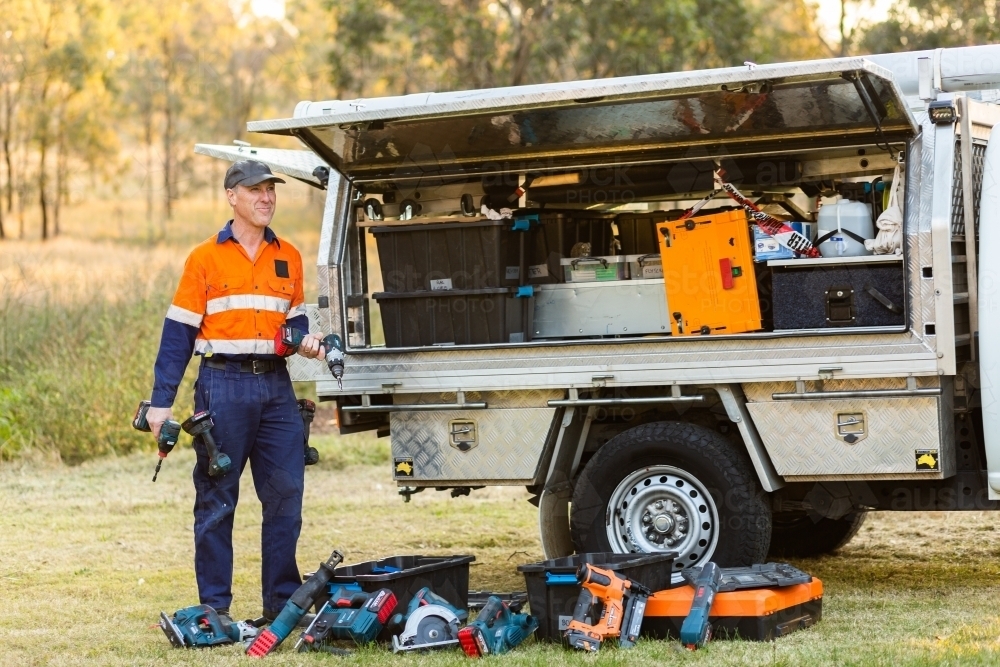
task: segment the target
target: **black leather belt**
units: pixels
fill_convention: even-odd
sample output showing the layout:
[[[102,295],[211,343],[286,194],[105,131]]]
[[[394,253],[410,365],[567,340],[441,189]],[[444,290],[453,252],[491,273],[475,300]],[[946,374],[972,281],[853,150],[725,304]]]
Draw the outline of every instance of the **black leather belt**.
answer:
[[[239,372],[250,373],[257,375],[277,371],[285,366],[284,361],[268,360],[250,360],[238,362],[205,357],[202,363],[206,367],[214,369],[225,370],[229,364],[239,364]]]

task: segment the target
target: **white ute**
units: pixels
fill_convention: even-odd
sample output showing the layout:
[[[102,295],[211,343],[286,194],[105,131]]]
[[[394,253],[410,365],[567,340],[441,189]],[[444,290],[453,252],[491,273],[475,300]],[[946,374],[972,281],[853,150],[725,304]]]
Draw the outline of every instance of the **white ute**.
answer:
[[[805,556],[831,551],[851,540],[869,511],[996,510],[1000,496],[1000,218],[1000,139],[990,135],[1000,116],[1000,46],[975,47],[376,99],[298,103],[293,118],[250,122],[250,131],[296,137],[307,151],[198,144],[196,152],[228,160],[254,158],[326,192],[318,264],[319,302],[309,310],[313,329],[340,334],[348,344],[342,390],[321,363],[293,358],[293,379],[315,381],[319,399],[335,401],[341,433],[374,430],[391,438],[394,478],[405,497],[429,487],[461,496],[486,485],[524,485],[534,496],[546,558],[582,551],[678,552],[677,568],[713,559],[722,566],[748,565],[772,555]],[[753,262],[720,264],[724,290],[753,280],[758,326],[683,330],[689,320],[669,304],[684,297],[711,311],[715,276],[687,273],[671,288],[673,270],[690,272],[687,257],[661,262],[665,226],[719,186],[718,173],[761,208],[822,243],[822,257],[794,257],[766,234],[758,234]],[[736,205],[721,192],[696,215],[723,215]],[[877,240],[868,235],[877,218],[887,227]]]

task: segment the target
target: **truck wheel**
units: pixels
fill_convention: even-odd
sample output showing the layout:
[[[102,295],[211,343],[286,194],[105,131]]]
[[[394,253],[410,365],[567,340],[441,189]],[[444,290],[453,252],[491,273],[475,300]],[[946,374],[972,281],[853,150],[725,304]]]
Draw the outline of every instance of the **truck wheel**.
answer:
[[[588,462],[575,485],[571,509],[571,533],[578,552],[652,553],[677,551],[676,570],[712,560],[721,566],[744,566],[762,562],[767,555],[771,529],[770,511],[749,461],[723,437],[704,427],[675,422],[656,422],[632,428],[614,437]]]
[[[839,519],[822,518],[817,521],[803,512],[784,512],[774,513],[771,544],[769,555],[775,557],[811,557],[833,552],[847,544],[858,532],[867,515],[867,511],[855,511]]]

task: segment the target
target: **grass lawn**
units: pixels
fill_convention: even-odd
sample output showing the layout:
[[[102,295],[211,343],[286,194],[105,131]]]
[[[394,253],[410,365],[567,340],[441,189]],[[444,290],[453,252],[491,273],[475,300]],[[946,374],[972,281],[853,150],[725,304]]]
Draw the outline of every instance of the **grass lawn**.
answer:
[[[156,458],[150,453],[102,459],[74,467],[24,463],[0,469],[0,665],[60,665],[249,664],[237,646],[201,651],[173,650],[155,624],[159,613],[198,603],[192,568],[192,453],[186,444],[167,459],[157,484],[149,483]],[[825,581],[824,619],[819,625],[769,644],[719,641],[694,654],[679,649],[675,642],[645,641],[631,651],[607,649],[594,657],[530,641],[513,652],[489,661],[506,664],[848,665],[995,664],[1000,660],[1000,609],[997,605],[1000,543],[994,514],[884,514],[871,515],[860,536],[837,556],[795,563]],[[324,461],[309,471],[299,561],[302,570],[310,570],[335,547],[344,551],[348,563],[396,554],[473,554],[478,558],[471,570],[471,588],[502,590],[524,589],[514,566],[541,558],[534,511],[521,488],[491,488],[457,500],[430,490],[403,504],[389,476],[385,442],[359,436],[318,439]],[[243,501],[236,520],[235,617],[256,616],[259,611],[259,507],[246,474]],[[394,656],[388,649],[368,649],[348,658],[293,653],[289,643],[266,661],[274,665],[360,664],[429,665],[468,664],[461,651]]]

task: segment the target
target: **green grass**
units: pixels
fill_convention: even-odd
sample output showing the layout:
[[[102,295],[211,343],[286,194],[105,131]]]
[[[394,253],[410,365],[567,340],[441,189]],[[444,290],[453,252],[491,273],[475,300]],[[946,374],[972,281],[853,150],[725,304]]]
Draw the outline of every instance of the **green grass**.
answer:
[[[149,453],[99,459],[73,467],[21,461],[0,471],[0,595],[5,604],[0,620],[3,665],[248,665],[236,646],[203,651],[172,650],[155,624],[160,610],[171,611],[198,602],[192,569],[192,454],[186,441],[167,459],[157,484],[148,481],[156,458]],[[995,664],[1000,657],[1000,618],[996,605],[1000,541],[993,514],[887,514],[874,514],[857,539],[836,556],[795,563],[825,581],[824,618],[817,626],[768,644],[721,640],[694,654],[679,649],[675,642],[645,641],[629,652],[610,648],[590,657],[533,641],[489,662],[513,665],[864,665]],[[523,489],[489,488],[457,500],[430,490],[403,504],[391,480],[386,442],[359,435],[316,437],[324,461],[309,470],[299,560],[302,571],[311,569],[336,546],[353,562],[396,554],[473,554],[478,558],[471,570],[471,587],[498,590],[524,588],[515,565],[540,559],[535,513]],[[245,617],[259,613],[259,504],[246,474],[234,538],[236,554],[234,615]],[[345,660],[323,655],[299,655],[284,647],[266,661],[273,665],[468,665],[461,652],[395,656],[385,648],[369,649]]]

